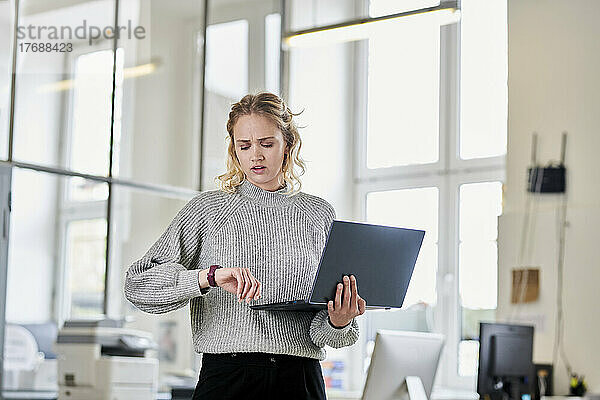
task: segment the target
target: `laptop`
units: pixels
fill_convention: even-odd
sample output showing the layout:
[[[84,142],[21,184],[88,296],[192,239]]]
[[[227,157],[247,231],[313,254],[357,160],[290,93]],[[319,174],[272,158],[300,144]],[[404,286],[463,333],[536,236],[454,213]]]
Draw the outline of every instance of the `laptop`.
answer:
[[[292,299],[283,302],[252,305],[251,308],[257,310],[286,311],[315,311],[327,309],[328,300],[335,300],[336,286],[341,281],[344,275],[356,275],[359,295],[367,302],[367,309],[398,308],[402,306],[422,243],[425,231],[353,222],[334,220],[329,230],[326,243],[310,293],[305,299]]]

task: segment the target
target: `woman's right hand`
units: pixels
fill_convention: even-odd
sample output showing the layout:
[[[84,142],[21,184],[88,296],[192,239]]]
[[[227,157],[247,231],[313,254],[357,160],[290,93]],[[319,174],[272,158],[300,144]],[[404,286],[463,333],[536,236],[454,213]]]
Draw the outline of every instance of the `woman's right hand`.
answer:
[[[223,289],[233,294],[236,294],[239,302],[245,299],[248,304],[252,300],[256,300],[261,297],[261,284],[252,274],[248,268],[220,268],[215,270],[215,280],[217,285]]]

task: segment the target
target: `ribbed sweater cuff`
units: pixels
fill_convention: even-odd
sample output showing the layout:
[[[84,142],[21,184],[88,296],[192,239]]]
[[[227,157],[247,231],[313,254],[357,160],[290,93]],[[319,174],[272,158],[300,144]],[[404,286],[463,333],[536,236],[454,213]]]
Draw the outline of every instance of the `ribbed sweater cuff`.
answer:
[[[354,319],[349,323],[345,326],[341,328],[337,328],[333,326],[329,320],[329,316],[325,316],[326,320],[324,324],[325,328],[323,333],[324,333],[326,337],[335,340],[342,336],[346,335],[353,325]]]
[[[341,343],[344,341],[342,338],[346,337],[352,328],[352,326],[356,323],[354,319],[347,325],[342,328],[337,328],[329,323],[329,316],[326,312],[320,311],[315,317],[312,323],[314,327],[319,327],[317,336],[327,344],[333,347],[333,343]]]
[[[330,319],[328,316],[327,321],[330,326],[338,331],[343,329],[351,325],[352,321],[345,325],[346,326],[341,327],[337,327],[332,324]]]
[[[203,295],[208,292],[206,291],[203,293],[200,288],[199,281],[199,270],[195,269],[196,270],[189,270],[179,271],[178,273],[176,285],[176,292],[181,296],[181,300],[188,299]]]

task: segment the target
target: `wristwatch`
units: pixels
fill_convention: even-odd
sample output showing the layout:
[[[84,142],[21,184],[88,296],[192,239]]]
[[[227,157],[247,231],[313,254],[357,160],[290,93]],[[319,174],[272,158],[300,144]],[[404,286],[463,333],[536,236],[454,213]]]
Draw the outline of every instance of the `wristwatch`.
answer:
[[[216,287],[218,286],[215,279],[215,273],[216,269],[222,268],[221,266],[217,265],[211,265],[208,272],[207,277],[208,282],[210,287]]]

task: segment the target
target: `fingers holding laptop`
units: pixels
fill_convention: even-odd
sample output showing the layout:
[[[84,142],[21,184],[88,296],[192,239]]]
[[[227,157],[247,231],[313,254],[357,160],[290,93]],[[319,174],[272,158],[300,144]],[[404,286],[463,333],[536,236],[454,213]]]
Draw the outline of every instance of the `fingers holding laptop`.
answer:
[[[358,291],[356,278],[352,274],[350,277],[346,276],[343,277],[343,283],[338,283],[334,300],[328,302],[328,309],[329,319],[332,325],[339,328],[343,327],[349,324],[355,316],[364,314],[366,307],[366,301],[359,296]]]
[[[364,314],[366,307],[366,301],[360,297],[358,293],[357,282],[355,276],[351,275],[349,279],[350,281],[350,287],[351,291],[350,298],[350,307],[353,311],[358,307],[358,315]]]

